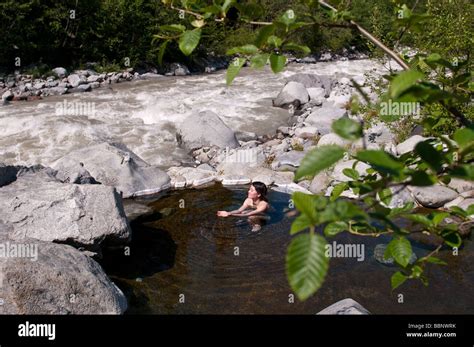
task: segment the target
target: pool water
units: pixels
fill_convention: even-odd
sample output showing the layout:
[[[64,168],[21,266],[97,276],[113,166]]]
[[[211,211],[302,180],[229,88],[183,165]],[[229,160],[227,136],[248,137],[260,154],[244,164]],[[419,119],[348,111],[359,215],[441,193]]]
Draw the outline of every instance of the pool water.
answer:
[[[247,196],[247,187],[226,187],[215,185],[208,188],[166,192],[156,200],[140,201],[152,208],[153,213],[145,215],[132,222],[133,238],[128,251],[118,250],[105,252],[101,263],[112,280],[124,291],[129,303],[128,314],[313,314],[338,301],[349,297],[359,302],[371,312],[378,314],[401,313],[426,314],[473,313],[474,271],[473,244],[467,239],[459,256],[453,256],[449,250],[443,251],[438,257],[448,262],[448,266],[440,267],[431,265],[426,269],[431,283],[426,287],[419,282],[409,281],[395,291],[391,292],[390,277],[396,269],[377,262],[373,256],[375,245],[389,241],[384,237],[372,238],[342,233],[328,242],[364,244],[364,261],[359,261],[355,258],[332,258],[326,281],[316,294],[304,302],[292,299],[292,293],[285,274],[285,259],[286,249],[291,239],[289,232],[293,218],[288,215],[290,195],[270,190],[268,197],[272,207],[268,214],[269,218],[259,232],[254,232],[247,219],[239,217],[216,217],[216,211],[238,209]],[[418,257],[426,255],[432,248],[412,241],[413,248]],[[403,295],[401,303],[399,294]]]

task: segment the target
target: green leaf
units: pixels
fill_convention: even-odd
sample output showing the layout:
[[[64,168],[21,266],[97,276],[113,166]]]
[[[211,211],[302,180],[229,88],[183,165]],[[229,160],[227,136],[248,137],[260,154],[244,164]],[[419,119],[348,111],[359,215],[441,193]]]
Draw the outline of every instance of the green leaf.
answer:
[[[461,128],[454,133],[453,137],[460,147],[460,148],[464,148],[465,147],[471,143],[474,142],[474,130],[473,130],[469,128]]]
[[[432,175],[430,175],[423,171],[416,171],[411,173],[410,172],[411,179],[409,183],[413,186],[430,186],[436,183],[436,177]]]
[[[337,120],[332,123],[332,129],[336,134],[345,139],[350,140],[356,140],[362,137],[362,128],[360,123],[345,117],[344,117]]]
[[[337,221],[341,221],[353,219],[363,219],[368,217],[366,213],[359,207],[355,204],[346,200],[339,199],[328,204],[324,210],[318,212],[319,223],[333,222]]]
[[[471,204],[471,206],[470,204],[466,210],[468,216],[474,215],[474,204]]]
[[[173,24],[169,25],[163,25],[159,27],[160,30],[165,31],[169,31],[178,32],[182,33],[185,32],[186,28],[184,25],[176,24]]]
[[[440,222],[441,222],[446,218],[450,216],[450,214],[446,212],[433,212],[433,216],[432,221],[435,226],[438,226]]]
[[[390,204],[392,197],[392,192],[390,188],[388,188],[381,190],[378,194],[379,198],[384,204],[388,206]]]
[[[350,168],[346,168],[344,169],[343,169],[342,173],[346,176],[354,180],[358,180],[360,176],[359,177],[359,172],[357,170]]]
[[[282,39],[274,35],[272,35],[268,37],[267,42],[268,44],[277,48],[282,44]]]
[[[345,231],[349,229],[348,223],[347,223],[343,221],[338,221],[327,224],[324,230],[324,234],[328,237],[331,237],[336,235],[341,232]]]
[[[439,265],[447,265],[447,263],[443,261],[438,258],[432,256],[427,258],[426,257],[426,261],[430,263],[433,263]]]
[[[280,22],[286,25],[287,27],[294,22],[295,22],[296,16],[293,10],[289,9],[280,17]]]
[[[392,80],[390,85],[389,94],[392,99],[396,99],[400,96],[411,87],[417,83],[417,81],[423,79],[424,75],[422,73],[415,70],[408,70],[400,73]]]
[[[289,245],[286,257],[286,271],[290,286],[299,299],[303,301],[307,299],[317,291],[323,283],[329,266],[329,259],[326,255],[326,240],[321,235],[315,234],[302,234],[295,237]]]
[[[273,33],[275,29],[275,25],[271,25],[265,26],[261,28],[258,32],[255,42],[255,46],[262,47],[267,43],[268,39]]]
[[[381,150],[362,150],[357,153],[356,158],[361,161],[365,162],[373,166],[377,171],[394,175],[400,175],[404,167],[404,165],[395,158],[387,153]]]
[[[299,232],[308,228],[313,225],[314,225],[311,220],[310,220],[306,214],[301,214],[294,220],[291,226],[290,234],[293,235]]]
[[[334,145],[325,145],[312,150],[303,158],[297,171],[295,175],[296,180],[306,176],[313,176],[321,171],[330,167],[343,158],[345,151],[344,149],[338,146]]]
[[[386,249],[384,257],[387,258],[393,257],[395,261],[404,267],[406,267],[409,263],[410,257],[411,259],[412,250],[410,242],[404,237],[399,237],[393,239],[388,245]]]
[[[305,214],[313,225],[317,223],[317,218],[316,209],[317,209],[315,197],[311,195],[300,192],[296,192],[292,194],[292,198],[296,207],[301,213]]]
[[[270,60],[271,68],[274,73],[278,73],[282,71],[284,68],[286,61],[286,57],[282,55],[278,55],[273,53],[270,56]]]
[[[229,65],[226,75],[226,82],[229,86],[238,74],[244,64],[245,64],[246,60],[245,58],[235,58]]]
[[[335,201],[342,193],[343,191],[347,189],[348,185],[346,182],[342,182],[344,183],[340,183],[335,186],[334,187],[331,193],[331,197],[330,199],[331,201]]]
[[[445,229],[440,233],[443,238],[445,243],[451,247],[455,247],[459,248],[462,244],[462,240],[458,232],[447,229]]]
[[[467,212],[460,208],[461,207],[456,206],[452,206],[448,209],[451,211],[456,215],[460,216],[461,217],[466,218],[467,216]]]
[[[423,224],[424,225],[428,227],[430,227],[434,226],[433,221],[426,216],[427,215],[417,214],[411,214],[404,216],[408,219],[417,223]]]
[[[428,139],[428,141],[423,141],[418,143],[415,147],[415,151],[421,158],[424,161],[436,172],[440,171],[443,163],[443,159],[440,153],[430,144]]]
[[[199,43],[201,36],[201,29],[194,29],[196,30],[186,31],[180,38],[179,43],[179,47],[182,53],[187,56],[191,54],[197,46]]]
[[[171,41],[167,40],[160,45],[158,55],[158,63],[160,66],[162,65],[163,57],[165,53],[168,44]]]
[[[404,275],[399,271],[395,273],[394,273],[391,278],[391,285],[393,291],[395,289],[404,283],[408,278],[408,277]]]
[[[308,46],[304,45],[299,45],[295,43],[290,42],[290,43],[285,44],[283,47],[284,50],[291,51],[300,51],[304,53],[304,54],[308,54],[311,53],[311,49]]]
[[[474,165],[470,164],[465,164],[467,165],[461,165],[452,169],[451,174],[451,176],[457,177],[469,180],[474,181]]]
[[[248,54],[248,55],[257,53],[258,52],[258,48],[254,45],[249,44],[238,47],[234,47],[230,49],[225,53],[228,55],[232,55],[237,53],[244,54]]]
[[[269,59],[270,55],[270,54],[265,53],[263,54],[258,54],[254,56],[250,59],[251,63],[251,67],[254,68],[259,69],[264,67],[267,63]]]

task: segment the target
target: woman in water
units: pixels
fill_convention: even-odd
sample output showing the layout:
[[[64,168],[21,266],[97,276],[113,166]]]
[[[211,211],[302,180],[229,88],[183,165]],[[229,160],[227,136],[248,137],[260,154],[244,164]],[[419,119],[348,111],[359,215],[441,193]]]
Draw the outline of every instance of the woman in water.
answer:
[[[269,205],[268,200],[266,196],[267,192],[267,188],[265,184],[261,182],[253,182],[250,187],[248,191],[248,196],[247,198],[239,209],[228,212],[229,211],[218,211],[216,216],[223,217],[233,216],[242,217],[249,217],[249,221],[252,225],[252,231],[257,231],[261,229],[262,222],[265,212],[269,209]],[[248,209],[255,209],[253,210],[245,211]]]

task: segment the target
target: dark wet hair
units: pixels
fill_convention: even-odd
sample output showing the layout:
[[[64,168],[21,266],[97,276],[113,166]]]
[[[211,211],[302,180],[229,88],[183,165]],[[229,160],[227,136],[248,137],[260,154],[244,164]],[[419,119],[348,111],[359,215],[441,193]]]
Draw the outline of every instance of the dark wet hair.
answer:
[[[263,182],[255,181],[256,182],[252,182],[252,185],[255,189],[260,195],[260,199],[264,201],[268,202],[268,200],[266,196],[267,192],[267,187]]]

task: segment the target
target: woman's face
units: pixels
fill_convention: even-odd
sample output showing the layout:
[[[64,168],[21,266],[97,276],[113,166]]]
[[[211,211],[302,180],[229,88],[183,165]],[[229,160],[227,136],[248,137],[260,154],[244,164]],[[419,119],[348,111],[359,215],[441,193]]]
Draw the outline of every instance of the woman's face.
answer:
[[[248,197],[252,199],[257,199],[260,195],[256,190],[254,186],[252,185],[251,185],[248,191]]]

